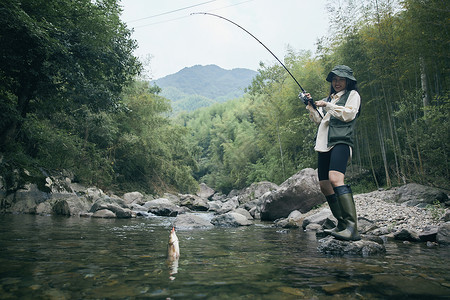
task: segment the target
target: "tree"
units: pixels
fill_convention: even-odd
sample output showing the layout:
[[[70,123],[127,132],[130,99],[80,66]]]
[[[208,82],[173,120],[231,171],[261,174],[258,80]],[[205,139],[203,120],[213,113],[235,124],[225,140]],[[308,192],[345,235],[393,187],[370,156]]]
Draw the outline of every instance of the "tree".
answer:
[[[141,66],[131,52],[136,48],[136,42],[130,39],[130,32],[119,19],[120,7],[115,0],[92,1],[86,0],[76,1],[12,0],[0,2],[0,95],[2,99],[0,111],[2,121],[0,125],[0,150],[21,138],[19,130],[30,112],[45,116],[61,110],[72,111],[83,105],[94,111],[115,109],[120,103],[120,94],[124,85],[128,83],[139,70]]]

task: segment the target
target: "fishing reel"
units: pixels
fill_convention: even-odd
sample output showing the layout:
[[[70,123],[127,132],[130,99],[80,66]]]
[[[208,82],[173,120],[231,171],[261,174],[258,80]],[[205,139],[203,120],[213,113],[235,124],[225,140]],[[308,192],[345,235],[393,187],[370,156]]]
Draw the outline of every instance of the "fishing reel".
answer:
[[[306,95],[306,91],[303,91],[299,93],[298,97],[303,101],[305,105],[311,104],[311,105],[314,109],[318,109],[317,108],[312,98],[308,98]]]

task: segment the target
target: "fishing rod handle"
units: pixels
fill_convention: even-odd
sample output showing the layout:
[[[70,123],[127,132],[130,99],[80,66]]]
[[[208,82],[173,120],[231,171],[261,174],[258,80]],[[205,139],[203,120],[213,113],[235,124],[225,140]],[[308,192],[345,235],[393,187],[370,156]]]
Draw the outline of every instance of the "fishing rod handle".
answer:
[[[309,98],[306,96],[307,92],[303,90],[303,91],[299,93],[298,97],[303,101],[305,105],[311,104],[312,107],[317,110],[317,106],[315,104],[313,100],[313,98]]]

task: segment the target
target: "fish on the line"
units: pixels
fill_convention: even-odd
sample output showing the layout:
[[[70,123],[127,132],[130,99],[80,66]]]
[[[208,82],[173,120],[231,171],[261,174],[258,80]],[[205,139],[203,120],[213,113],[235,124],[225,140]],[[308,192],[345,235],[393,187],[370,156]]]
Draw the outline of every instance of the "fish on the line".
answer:
[[[169,236],[168,251],[168,259],[171,260],[179,258],[180,255],[179,242],[178,238],[175,232],[175,228],[173,227]]]
[[[169,236],[168,251],[168,263],[170,270],[170,274],[169,279],[171,280],[175,280],[175,279],[174,275],[178,273],[178,262],[180,254],[179,245],[179,241],[177,236],[175,232],[175,228],[173,227]]]

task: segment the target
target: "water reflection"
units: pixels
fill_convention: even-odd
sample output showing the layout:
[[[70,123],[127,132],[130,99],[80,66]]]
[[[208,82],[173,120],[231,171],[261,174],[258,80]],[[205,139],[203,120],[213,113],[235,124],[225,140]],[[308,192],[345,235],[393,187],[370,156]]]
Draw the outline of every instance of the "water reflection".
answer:
[[[386,244],[387,255],[366,258],[350,256],[338,257],[318,253],[315,234],[299,230],[280,230],[263,223],[248,227],[234,228],[215,228],[207,230],[181,231],[177,233],[180,244],[181,259],[167,261],[167,240],[173,219],[159,218],[124,220],[113,220],[47,217],[23,215],[0,215],[0,298],[96,299],[101,298],[121,299],[128,298],[186,299],[199,298],[230,299],[248,298],[253,299],[323,299],[339,297],[343,299],[359,298],[370,299],[448,299],[450,294],[449,247],[428,248],[423,244],[406,244],[390,242]]]

